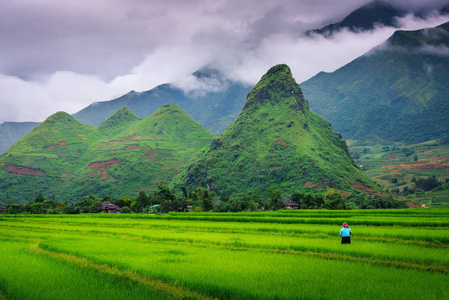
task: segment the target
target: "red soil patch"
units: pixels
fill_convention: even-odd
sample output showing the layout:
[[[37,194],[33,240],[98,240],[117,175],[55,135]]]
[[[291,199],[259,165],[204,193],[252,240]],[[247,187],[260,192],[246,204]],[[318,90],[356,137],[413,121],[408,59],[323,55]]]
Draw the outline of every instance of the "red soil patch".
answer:
[[[61,146],[65,146],[69,144],[68,143],[64,141],[62,142],[61,142],[57,145],[52,145],[45,148],[46,149],[48,150],[56,148]]]
[[[366,186],[360,181],[357,180],[355,184],[351,186],[353,187],[353,188],[363,192],[367,194],[374,191],[373,189]]]
[[[10,174],[21,175],[27,175],[40,176],[44,176],[46,175],[45,172],[25,167],[12,165],[8,164],[6,164],[5,163],[4,168],[8,170]]]
[[[152,150],[151,150],[146,154],[145,153],[144,157],[152,157],[157,155],[157,153]]]
[[[173,174],[173,177],[176,177],[178,174],[179,176],[179,173],[181,172],[177,171]]]
[[[96,176],[100,175],[100,178],[103,179],[107,177],[108,177],[108,173],[105,171],[102,171],[98,172],[93,172],[88,174],[88,176],[93,177],[98,177]]]
[[[346,192],[348,191],[339,190],[338,192],[344,197],[346,197],[350,195],[352,193]]]
[[[120,160],[111,160],[102,162],[97,162],[91,163],[88,167],[88,168],[105,169],[113,165],[116,165],[120,163],[122,161]]]
[[[278,169],[282,168],[278,166],[275,166],[271,167],[271,169]]]
[[[431,153],[435,151],[436,151],[441,149],[435,149],[431,150],[419,151],[419,153],[426,154]]]
[[[427,163],[412,163],[408,164],[392,165],[388,165],[381,167],[384,168],[388,168],[395,169],[390,171],[397,171],[400,169],[435,169],[449,167],[449,162],[440,163],[442,159],[438,159]],[[419,161],[422,161],[426,159],[423,159]]]
[[[416,203],[411,201],[407,201],[405,202],[408,207],[411,208],[419,208],[419,204]]]
[[[131,141],[137,140],[141,138],[140,136],[132,136],[130,137],[129,137],[126,139],[121,140],[122,142]]]
[[[375,197],[387,198],[388,196],[384,194],[380,193],[375,193],[370,196]]]
[[[139,147],[136,145],[132,145],[127,147],[123,150],[125,152],[131,149],[136,149]]]
[[[118,142],[124,142],[137,140],[141,138],[141,136],[130,136],[130,137],[114,141],[109,142],[108,145],[113,145]]]
[[[390,155],[386,156],[386,159],[398,159],[403,157],[403,155]]]
[[[288,143],[284,142],[280,140],[277,140],[276,143],[278,144],[287,145],[291,145]]]

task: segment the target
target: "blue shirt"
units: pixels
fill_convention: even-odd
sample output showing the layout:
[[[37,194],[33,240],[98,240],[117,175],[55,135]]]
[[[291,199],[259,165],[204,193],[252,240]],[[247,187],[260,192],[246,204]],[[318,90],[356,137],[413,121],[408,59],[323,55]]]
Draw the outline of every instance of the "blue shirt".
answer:
[[[340,236],[345,237],[350,237],[351,233],[351,229],[350,228],[346,228],[344,226],[340,231]]]

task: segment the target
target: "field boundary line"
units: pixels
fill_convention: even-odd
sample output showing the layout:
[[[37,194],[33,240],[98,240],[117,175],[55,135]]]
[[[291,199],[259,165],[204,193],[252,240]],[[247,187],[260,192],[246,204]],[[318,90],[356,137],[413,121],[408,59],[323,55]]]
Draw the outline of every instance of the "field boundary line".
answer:
[[[120,279],[124,279],[141,285],[158,294],[174,299],[217,299],[186,288],[166,283],[161,280],[150,278],[134,272],[126,270],[121,270],[117,268],[97,263],[82,257],[80,257],[70,254],[55,252],[40,248],[38,244],[33,244],[30,248],[30,250],[36,253],[61,262],[83,269],[89,269],[104,275]]]
[[[101,236],[107,236],[123,238],[129,240],[144,241],[160,243],[175,244],[179,243],[186,244],[196,247],[200,247],[205,248],[209,247],[227,249],[234,251],[264,251],[274,253],[282,253],[296,255],[305,255],[319,257],[319,258],[355,262],[362,262],[399,268],[404,269],[410,269],[447,274],[449,273],[449,267],[444,266],[413,262],[408,262],[393,260],[370,258],[372,257],[349,255],[328,252],[293,249],[278,249],[270,247],[264,247],[260,245],[252,245],[240,243],[218,243],[202,241],[197,241],[186,239],[164,238],[159,238],[127,234],[123,235],[106,232],[87,231],[83,233]],[[39,242],[43,240],[39,239],[17,238],[7,237],[5,238],[9,240],[18,240],[31,242]],[[39,249],[60,255],[62,254],[39,248]],[[51,230],[45,229],[42,231],[53,231]],[[70,254],[65,254],[69,256],[76,257]]]

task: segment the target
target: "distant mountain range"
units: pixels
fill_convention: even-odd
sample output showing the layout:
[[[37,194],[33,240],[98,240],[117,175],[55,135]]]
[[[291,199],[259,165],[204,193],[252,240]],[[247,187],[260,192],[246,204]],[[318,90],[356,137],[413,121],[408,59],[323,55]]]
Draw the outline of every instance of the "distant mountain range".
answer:
[[[449,22],[435,28],[413,31],[398,31],[383,44],[332,73],[321,73],[301,84],[305,97],[309,101],[311,109],[330,121],[336,131],[341,133],[345,139],[357,140],[361,144],[402,142],[407,143],[417,143],[448,136],[449,117]]]
[[[138,92],[132,91],[116,99],[100,102],[96,102],[72,115],[79,121],[87,125],[97,126],[108,118],[121,108],[126,108],[132,111],[139,117],[144,118],[150,115],[163,105],[167,103],[174,103],[178,105],[210,132],[216,135],[220,134],[234,121],[243,105],[247,94],[251,88],[247,85],[227,79],[217,70],[209,68],[203,68],[192,75],[205,86],[211,85],[211,89],[207,90],[187,92],[171,84],[163,84],[145,92]],[[4,152],[22,137],[40,123],[34,122],[6,122],[0,125],[0,153]]]
[[[241,109],[245,98],[251,87],[225,78],[219,71],[209,68],[204,68],[192,74],[195,78],[206,85],[212,85],[212,90],[208,91],[192,92],[192,94],[187,93],[171,84],[164,84],[145,92],[137,92],[133,91],[119,98],[109,101],[97,102],[78,112],[73,115],[79,121],[90,125],[97,126],[114,113],[120,108],[124,107],[132,111],[138,116],[143,118],[154,112],[162,105],[168,103],[174,103],[178,105],[196,120],[200,124],[212,133],[218,135],[226,129],[237,117],[236,113]]]
[[[268,188],[278,188],[288,195],[296,191],[325,192],[329,187],[349,193],[356,191],[370,191],[374,193],[381,189],[355,165],[349,154],[345,143],[337,133],[332,130],[328,122],[310,110],[299,86],[295,81],[288,66],[279,65],[270,69],[249,93],[243,109],[237,119],[218,139],[214,140],[207,151],[199,154],[197,159],[184,171],[178,177],[175,182],[176,186],[198,186],[209,188],[220,195],[232,195],[249,191],[265,193]]]
[[[290,70],[287,65],[278,65],[269,70],[251,91],[238,118],[218,139],[200,125],[176,104],[166,104],[143,120],[126,108],[122,108],[97,127],[84,124],[64,112],[58,112],[35,128],[0,157],[0,201],[24,202],[34,199],[40,192],[47,199],[75,202],[88,195],[120,197],[137,195],[141,191],[155,190],[159,184],[178,187],[208,187],[222,196],[248,191],[264,192],[271,187],[279,188],[287,194],[297,191],[325,192],[329,188],[337,189],[343,193],[362,192],[375,195],[381,188],[360,171],[349,155],[345,142],[330,127],[327,121],[310,111],[299,86],[292,77]]]
[[[312,33],[321,34],[326,36],[330,36],[339,31],[345,29],[354,32],[364,31],[373,29],[377,26],[397,27],[397,18],[405,16],[407,12],[403,9],[397,7],[389,3],[382,1],[374,1],[357,9],[344,18],[342,21],[328,25],[320,29],[309,31],[308,34]]]
[[[431,11],[423,9],[419,9],[413,11],[404,7],[397,6],[396,4],[381,0],[375,0],[359,8],[352,12],[342,20],[336,23],[330,24],[322,28],[309,31],[306,33],[309,34],[314,33],[323,35],[328,37],[341,30],[347,30],[353,32],[361,32],[375,29],[378,26],[392,27],[399,28],[398,19],[404,17],[408,14],[412,14],[418,18],[426,18]],[[444,14],[449,13],[449,3],[436,8],[439,13]]]
[[[11,146],[17,142],[29,132],[41,123],[37,122],[5,122],[0,125],[0,153],[2,153],[9,149]]]

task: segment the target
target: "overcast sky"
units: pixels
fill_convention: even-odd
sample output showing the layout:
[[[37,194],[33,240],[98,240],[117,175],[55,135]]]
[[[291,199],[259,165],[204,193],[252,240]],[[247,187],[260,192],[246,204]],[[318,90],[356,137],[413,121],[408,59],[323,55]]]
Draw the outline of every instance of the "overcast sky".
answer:
[[[316,37],[304,37],[302,33],[309,29],[320,28],[330,23],[338,22],[352,11],[371,1],[363,0],[194,0],[0,0],[0,123],[6,121],[41,121],[57,111],[76,112],[93,102],[113,99],[132,90],[145,91],[163,83],[175,83],[187,90],[194,85],[189,74],[206,65],[212,65],[222,70],[227,77],[254,85],[271,66],[282,63],[289,65],[297,82],[301,83],[321,71],[334,71],[387,39],[394,32],[394,28],[377,28],[371,32],[361,33],[340,32],[331,38]],[[416,18],[410,15],[400,20],[401,28],[409,30],[435,26],[449,21],[449,17],[432,13],[425,20]],[[449,1],[431,0],[396,0],[390,1],[411,8],[435,8]]]

